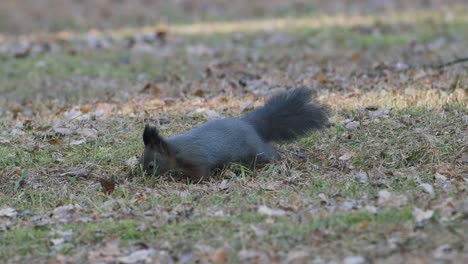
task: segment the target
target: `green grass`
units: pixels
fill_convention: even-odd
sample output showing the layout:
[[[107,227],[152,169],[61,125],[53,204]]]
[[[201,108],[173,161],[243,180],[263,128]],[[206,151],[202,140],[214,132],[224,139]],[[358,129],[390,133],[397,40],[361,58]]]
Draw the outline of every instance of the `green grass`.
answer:
[[[224,242],[235,240],[239,240],[238,232],[248,232],[247,227],[252,224],[260,224],[265,222],[266,217],[255,213],[243,213],[239,216],[219,217],[212,217],[208,218],[195,216],[189,219],[181,218],[169,223],[155,226],[148,220],[143,221],[147,226],[147,230],[140,230],[139,225],[143,222],[139,220],[123,220],[86,223],[63,224],[59,226],[31,227],[20,227],[12,229],[0,234],[2,245],[2,261],[15,254],[26,256],[39,255],[47,256],[51,249],[51,240],[54,236],[51,230],[72,230],[73,234],[71,238],[67,243],[78,245],[94,244],[110,236],[117,236],[125,246],[132,243],[141,242],[150,244],[154,241],[166,241],[173,245],[182,243],[193,247],[197,241],[206,241],[212,246],[222,246]],[[312,231],[327,229],[338,233],[349,230],[354,225],[365,222],[374,227],[385,227],[385,229],[392,229],[412,219],[411,208],[386,210],[374,215],[363,211],[349,214],[319,218],[315,218],[309,221],[291,224],[290,217],[277,218],[275,223],[267,229],[269,239],[282,238],[279,247],[290,247],[296,245]],[[216,237],[220,234],[228,241],[211,240],[212,236]],[[257,242],[263,244],[268,241],[262,241],[254,237],[248,244]],[[73,248],[68,248],[69,253],[75,253]],[[244,241],[237,241],[242,248]]]
[[[170,44],[170,55],[181,58],[177,60],[168,59],[157,53],[153,55],[135,54],[128,50],[117,48],[79,52],[75,56],[65,52],[33,56],[18,60],[10,57],[4,57],[3,62],[0,66],[0,80],[5,98],[26,101],[35,97],[38,92],[45,94],[46,98],[53,98],[58,97],[72,102],[94,97],[103,98],[109,91],[120,90],[128,90],[136,81],[137,76],[144,74],[150,80],[167,75],[178,76],[184,79],[197,79],[205,77],[205,69],[212,61],[209,55],[196,58],[185,49],[187,45],[204,45],[209,49],[216,49],[224,46],[226,42],[224,33],[199,36],[185,36],[182,43]],[[260,58],[268,58],[268,67],[275,65],[281,69],[284,65],[285,57],[289,60],[301,60],[304,55],[298,52],[295,47],[304,45],[314,49],[331,44],[340,50],[366,50],[370,49],[387,50],[397,46],[406,45],[412,42],[427,43],[442,37],[450,39],[460,37],[466,40],[468,36],[463,33],[467,23],[454,20],[453,24],[434,24],[420,23],[413,25],[402,25],[403,29],[384,30],[377,34],[364,32],[359,34],[354,28],[331,27],[325,27],[318,29],[298,29],[282,33],[293,42],[286,44],[272,44],[267,41],[269,33],[244,34],[240,36],[244,48],[254,49]],[[121,82],[115,86],[107,86],[103,84],[112,80]],[[51,79],[55,81],[45,89],[41,83],[50,83]],[[271,48],[281,51],[272,53]]]
[[[464,218],[463,157],[467,110],[466,93],[460,89],[467,71],[460,64],[440,70],[418,68],[400,72],[392,68],[397,62],[412,63],[430,62],[464,53],[467,36],[464,30],[467,24],[456,19],[448,23],[434,16],[432,20],[410,24],[394,24],[383,22],[349,28],[345,27],[299,28],[284,31],[226,34],[214,33],[176,36],[152,55],[125,49],[120,42],[106,49],[93,49],[74,42],[64,43],[61,51],[18,58],[0,54],[0,101],[0,183],[0,210],[8,206],[19,212],[16,218],[0,216],[0,262],[9,259],[19,262],[55,260],[57,255],[86,263],[84,252],[98,249],[108,237],[117,236],[121,242],[121,248],[127,252],[141,243],[158,250],[165,249],[175,259],[185,252],[194,253],[194,261],[209,261],[198,252],[204,245],[212,248],[225,247],[231,263],[243,262],[238,253],[243,250],[275,253],[282,262],[294,251],[305,250],[324,261],[341,262],[348,255],[362,255],[372,261],[406,262],[392,259],[403,251],[408,257],[425,256],[431,261],[435,248],[448,243],[457,257],[461,255],[459,232],[466,229]],[[250,100],[256,104],[274,88],[306,85],[316,90],[319,102],[328,106],[332,125],[292,143],[276,144],[282,159],[263,168],[249,168],[235,163],[202,184],[189,184],[186,179],[175,174],[158,177],[142,177],[138,168],[126,165],[129,158],[140,156],[143,146],[141,135],[145,123],[158,124],[163,135],[168,136],[186,131],[206,121],[205,109],[213,110],[225,116],[240,116],[243,104]],[[57,123],[70,128],[94,128],[99,136],[80,145],[68,145],[71,141],[81,139],[80,135],[65,136],[52,132]],[[71,204],[80,208],[66,223],[50,217],[56,207]],[[415,226],[413,212],[415,207],[435,211],[434,217],[421,225]],[[59,249],[52,247],[51,239],[57,237],[57,230],[73,230],[73,236]],[[382,189],[407,200],[401,205],[381,203],[379,193]],[[88,109],[91,118],[83,120],[66,120],[65,113],[72,109]],[[370,105],[390,109],[388,116],[372,119],[364,108]],[[163,94],[138,93],[146,82],[155,82]],[[259,214],[259,205],[286,213],[281,217]],[[454,219],[443,220],[448,198],[453,198]],[[97,109],[105,103],[122,110],[95,116]],[[102,179],[115,179],[116,187],[109,193],[103,193]],[[75,176],[63,174],[80,168],[88,168],[88,175]],[[434,196],[421,191],[420,183],[430,183],[434,189]],[[49,225],[37,227],[34,220],[39,216],[53,221]],[[361,124],[357,130],[346,128],[346,119],[353,119]],[[207,53],[199,55],[189,52],[196,44],[206,49]],[[353,178],[356,173],[366,173],[369,181],[362,183]],[[23,122],[25,136],[10,134]],[[398,250],[386,252],[390,240],[397,240]],[[435,173],[446,175],[448,183],[435,180]],[[276,14],[287,16],[289,11],[277,10]],[[317,12],[311,7],[297,12]],[[67,51],[76,48],[79,52],[73,56]],[[451,46],[436,45],[442,39]],[[207,74],[207,66],[213,71],[212,75]],[[246,73],[258,76],[250,78]]]

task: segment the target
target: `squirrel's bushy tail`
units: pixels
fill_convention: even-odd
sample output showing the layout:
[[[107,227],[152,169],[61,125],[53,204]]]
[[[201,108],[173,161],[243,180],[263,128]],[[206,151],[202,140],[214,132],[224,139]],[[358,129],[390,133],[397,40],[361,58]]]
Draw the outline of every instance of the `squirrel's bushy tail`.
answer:
[[[262,107],[256,109],[242,118],[253,126],[259,134],[261,138],[267,142],[274,141],[284,141],[291,140],[304,135],[310,130],[322,128],[327,124],[328,120],[327,114],[323,108],[311,102],[311,91],[306,88],[298,88],[289,91],[280,93],[274,96]]]

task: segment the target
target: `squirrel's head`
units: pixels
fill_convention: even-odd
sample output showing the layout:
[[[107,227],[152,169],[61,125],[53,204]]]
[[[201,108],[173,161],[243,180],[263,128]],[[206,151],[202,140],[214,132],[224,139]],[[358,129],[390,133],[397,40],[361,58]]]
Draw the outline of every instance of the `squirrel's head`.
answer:
[[[143,140],[145,147],[140,161],[142,166],[146,173],[153,175],[160,175],[175,167],[175,161],[172,154],[170,147],[166,141],[159,134],[157,128],[146,124],[143,134]]]

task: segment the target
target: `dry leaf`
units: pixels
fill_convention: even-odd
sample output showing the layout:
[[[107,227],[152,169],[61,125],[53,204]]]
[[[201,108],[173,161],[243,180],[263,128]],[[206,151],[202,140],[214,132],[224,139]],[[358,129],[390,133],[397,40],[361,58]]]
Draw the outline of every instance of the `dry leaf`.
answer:
[[[310,257],[310,253],[306,251],[300,250],[296,250],[288,253],[288,255],[284,263],[302,263],[309,259]]]
[[[436,248],[433,253],[434,258],[441,259],[447,259],[452,257],[454,252],[453,251],[452,246],[451,248],[450,244],[443,244]]]
[[[17,216],[17,212],[14,208],[8,207],[2,207],[4,208],[0,209],[0,217],[4,217],[15,218]]]
[[[218,264],[226,263],[228,259],[228,256],[225,249],[223,248],[217,248],[212,254],[210,258],[210,259],[213,263]]]
[[[5,144],[5,145],[10,143],[10,140],[6,139],[7,138],[0,137],[0,145]]]
[[[251,250],[242,250],[238,252],[238,258],[241,263],[268,263],[270,262],[268,256],[263,252]]]
[[[429,210],[425,211],[416,207],[415,207],[413,211],[413,215],[416,223],[419,224],[420,224],[429,219],[433,216],[434,212],[433,210]]]
[[[126,160],[125,164],[127,165],[125,166],[133,167],[137,166],[139,164],[139,160],[135,157],[131,157],[130,159]]]
[[[88,128],[84,128],[78,131],[79,134],[87,138],[89,138],[95,140],[98,138],[98,135],[96,130]]]
[[[81,145],[86,143],[86,140],[84,139],[80,139],[82,140],[74,140],[70,141],[69,145],[72,146]]]
[[[418,186],[423,189],[423,191],[431,195],[432,196],[434,196],[435,195],[433,186],[427,183],[423,183]]]
[[[365,264],[370,262],[368,261],[367,261],[365,257],[361,256],[347,256],[349,257],[345,257],[343,261],[343,264]]]
[[[250,227],[253,232],[254,232],[256,236],[261,237],[265,235],[267,231],[262,228],[258,226],[252,224]]]
[[[407,204],[408,198],[402,194],[395,194],[391,193],[387,190],[380,190],[378,193],[378,204],[382,206],[384,205],[388,206],[399,207]]]
[[[218,189],[221,191],[227,190],[228,188],[228,180],[224,179],[219,185]]]
[[[243,101],[240,106],[240,112],[243,112],[252,110],[254,107],[254,102],[251,100],[245,100],[247,101]]]
[[[74,205],[71,204],[69,205],[60,206],[54,209],[53,213],[53,217],[59,219],[68,218],[75,210],[76,209]]]
[[[330,204],[329,200],[325,194],[323,193],[319,193],[318,196],[320,203],[321,206],[326,206],[326,205]]]
[[[194,262],[193,260],[193,256],[192,252],[188,251],[184,252],[182,252],[182,253],[178,255],[178,263],[190,263]]]
[[[89,169],[87,168],[81,168],[79,169],[78,169],[71,171],[60,174],[60,176],[66,176],[81,177],[85,177],[89,175]]]
[[[112,236],[103,240],[103,245],[95,250],[89,252],[88,255],[88,260],[92,263],[107,263],[115,261],[115,258],[121,254],[119,247],[120,243],[119,241],[116,237]]]
[[[266,207],[268,206],[261,205],[258,209],[258,213],[263,214],[270,216],[282,216],[286,215],[286,212],[282,210],[278,209],[273,209]]]
[[[359,183],[363,184],[368,182],[368,178],[366,173],[357,173],[354,175],[354,179]]]
[[[65,241],[65,239],[63,238],[53,238],[55,239],[51,239],[51,242],[54,247],[54,248],[58,249],[61,248],[61,247]]]
[[[457,217],[457,210],[453,200],[454,199],[450,197],[448,198],[440,204],[435,206],[436,209],[440,210],[440,214],[441,216],[440,220],[443,221],[450,221]]]
[[[207,110],[206,109],[205,114],[207,120],[211,120],[220,119],[218,118],[222,117],[217,111],[211,110]]]
[[[346,123],[345,127],[349,130],[355,130],[359,128],[360,126],[359,122],[355,121],[351,121],[351,122]]]
[[[354,153],[350,152],[348,152],[344,154],[338,158],[339,160],[343,161],[347,161],[351,159],[354,155]]]
[[[435,180],[439,182],[443,182],[447,181],[447,177],[437,172],[435,174]]]
[[[57,127],[52,129],[58,134],[63,135],[69,136],[67,135],[72,135],[74,132],[75,131],[69,128],[61,127]]]
[[[155,255],[156,251],[153,249],[143,249],[145,250],[140,250],[133,252],[129,255],[124,257],[120,257],[117,259],[119,263],[130,264],[141,262],[150,263],[151,261],[151,256]]]
[[[372,105],[370,106],[365,107],[366,110],[371,111],[377,111],[378,110],[378,106]]]
[[[369,115],[371,119],[382,118],[388,118],[388,115],[390,110],[388,109],[381,109],[383,110],[379,110],[371,113]]]
[[[194,93],[194,95],[200,97],[204,97],[204,91],[201,89],[197,89]]]
[[[99,180],[101,187],[103,193],[108,194],[112,193],[113,192],[115,188],[117,183],[115,179],[112,177],[108,179],[100,178]]]

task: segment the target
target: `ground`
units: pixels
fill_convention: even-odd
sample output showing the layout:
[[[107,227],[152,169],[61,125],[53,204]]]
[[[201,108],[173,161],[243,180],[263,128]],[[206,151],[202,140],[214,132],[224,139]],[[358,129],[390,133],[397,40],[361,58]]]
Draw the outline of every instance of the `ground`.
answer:
[[[468,55],[468,6],[462,1],[322,1],[188,1],[1,1],[0,6],[0,188],[0,262],[95,263],[180,262],[249,263],[466,263],[468,259],[466,244],[468,224],[467,174],[468,156],[467,63],[442,64]],[[313,88],[315,100],[327,107],[331,125],[294,142],[276,145],[282,157],[282,161],[253,170],[235,163],[203,183],[193,184],[175,175],[143,177],[136,163],[143,149],[141,134],[145,123],[157,124],[164,136],[178,134],[214,118],[240,116],[263,103],[273,93],[299,86]]]

